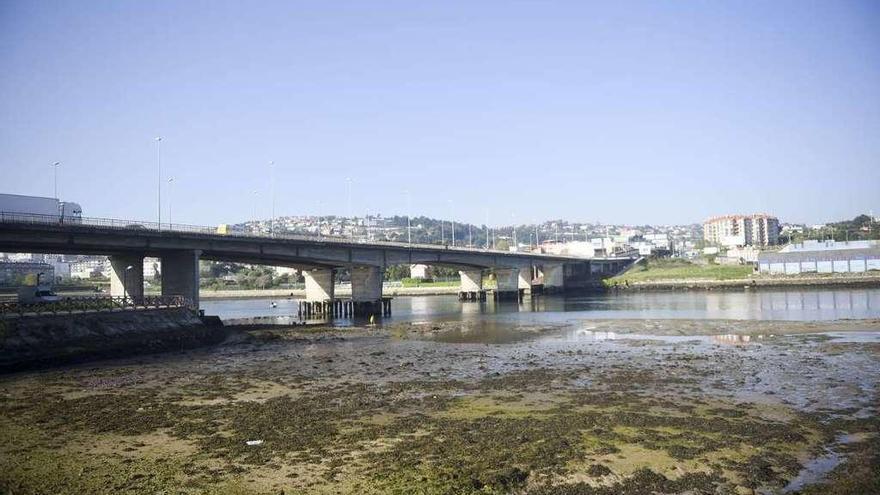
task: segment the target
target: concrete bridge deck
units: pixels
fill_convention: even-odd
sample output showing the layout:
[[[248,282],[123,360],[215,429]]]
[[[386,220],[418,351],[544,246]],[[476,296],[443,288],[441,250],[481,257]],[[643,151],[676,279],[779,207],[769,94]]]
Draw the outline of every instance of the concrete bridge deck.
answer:
[[[345,269],[351,273],[353,299],[357,301],[380,301],[384,268],[391,265],[418,264],[454,267],[462,271],[462,291],[481,291],[482,270],[491,270],[498,279],[498,291],[519,290],[541,279],[545,288],[574,288],[604,275],[616,273],[633,261],[628,258],[590,258],[425,244],[390,242],[365,242],[341,237],[311,236],[288,234],[261,234],[238,231],[219,233],[214,228],[109,219],[85,218],[63,223],[53,216],[0,213],[0,251],[63,254],[89,254],[110,256],[113,273],[111,284],[111,295],[143,296],[142,259],[147,256],[162,258],[162,294],[185,296],[198,304],[198,259],[300,268],[305,276],[307,299],[314,301],[333,300],[333,285],[336,270]]]

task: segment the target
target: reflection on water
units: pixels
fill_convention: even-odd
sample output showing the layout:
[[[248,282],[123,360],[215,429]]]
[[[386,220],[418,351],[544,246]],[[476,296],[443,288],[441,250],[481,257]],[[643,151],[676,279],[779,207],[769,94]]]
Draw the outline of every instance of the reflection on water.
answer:
[[[666,343],[706,343],[742,345],[755,341],[761,341],[766,337],[760,334],[756,336],[736,334],[710,335],[666,335],[631,333],[619,333],[611,331],[595,331],[588,328],[571,330],[562,337],[568,340],[595,342],[621,340],[647,340]]]
[[[526,297],[523,302],[459,302],[456,296],[426,296],[396,297],[392,303],[392,321],[500,319],[540,323],[582,318],[662,318],[717,319],[796,320],[822,320],[880,318],[880,289],[842,289],[838,290],[799,290],[720,292],[706,292],[702,291],[617,294],[596,294],[577,296],[543,296],[532,298]],[[209,314],[216,314],[225,320],[266,316],[289,316],[297,314],[297,299],[274,299],[277,306],[273,308],[269,299],[202,300],[202,308]]]

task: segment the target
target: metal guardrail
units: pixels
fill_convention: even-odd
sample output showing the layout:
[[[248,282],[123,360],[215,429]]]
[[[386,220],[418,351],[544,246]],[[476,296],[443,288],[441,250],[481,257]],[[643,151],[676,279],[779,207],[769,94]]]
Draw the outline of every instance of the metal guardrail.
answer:
[[[180,308],[195,309],[192,301],[182,296],[145,296],[141,298],[100,296],[85,296],[83,297],[65,297],[59,301],[49,302],[24,303],[20,302],[0,302],[0,317],[21,317],[30,316],[108,312],[119,311],[137,311],[157,309]]]
[[[492,249],[452,246],[441,244],[407,243],[403,242],[358,240],[345,236],[305,235],[301,234],[256,232],[239,229],[220,232],[218,228],[183,224],[162,223],[115,219],[89,217],[71,218],[49,215],[9,212],[0,212],[0,223],[58,226],[87,227],[103,230],[114,230],[132,232],[169,232],[244,238],[290,240],[332,244],[356,244],[364,246],[389,247],[404,249],[423,249],[453,251],[457,252],[517,256],[542,257],[554,259],[586,259],[575,256],[527,252],[515,252]]]

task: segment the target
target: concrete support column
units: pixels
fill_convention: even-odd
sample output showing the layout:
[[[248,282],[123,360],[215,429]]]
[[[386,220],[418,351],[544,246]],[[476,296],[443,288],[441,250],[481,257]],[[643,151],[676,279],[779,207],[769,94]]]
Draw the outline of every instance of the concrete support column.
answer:
[[[543,264],[543,284],[545,293],[562,292],[564,289],[564,265],[560,263],[556,264]]]
[[[126,296],[133,300],[138,301],[142,299],[144,294],[143,283],[143,262],[144,256],[140,255],[125,255],[123,256],[112,256],[109,258],[111,265],[111,274],[110,295],[113,297],[121,297]]]
[[[530,267],[519,268],[518,281],[518,288],[521,289],[531,290],[532,286],[533,276],[533,269],[530,265]]]
[[[463,270],[459,271],[461,283],[460,286],[460,292],[478,292],[482,290],[482,270],[476,269],[471,270]]]
[[[513,268],[495,268],[494,271],[496,278],[498,292],[516,292],[519,288],[519,280],[520,270]]]
[[[315,268],[317,269],[305,270],[302,272],[305,279],[305,297],[306,301],[325,301],[334,299],[334,291],[335,275],[333,269]]]
[[[351,288],[353,301],[377,301],[382,298],[382,294],[384,270],[376,266],[360,266],[351,268]]]
[[[182,296],[190,300],[195,308],[199,308],[199,258],[202,251],[196,250],[164,252],[161,257],[161,266],[162,284],[161,291],[163,296]]]

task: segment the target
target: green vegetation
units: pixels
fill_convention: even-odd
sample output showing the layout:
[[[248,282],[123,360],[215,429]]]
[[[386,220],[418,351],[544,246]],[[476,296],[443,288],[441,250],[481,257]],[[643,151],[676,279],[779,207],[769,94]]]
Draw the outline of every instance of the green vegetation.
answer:
[[[401,281],[403,287],[451,287],[460,285],[460,281],[456,280],[436,280],[428,281],[419,279],[407,278],[403,278]]]
[[[797,232],[790,235],[784,235],[780,237],[780,243],[784,244],[790,242],[801,242],[805,240],[819,240],[834,239],[835,241],[858,240],[873,240],[880,239],[880,223],[874,221],[872,217],[867,215],[862,214],[850,220],[841,221],[827,224],[824,228],[818,229],[807,228],[802,232]]]
[[[200,287],[213,290],[232,289],[242,289],[246,290],[257,289],[288,288],[291,283],[302,282],[301,278],[294,277],[287,274],[277,275],[272,267],[259,265],[247,266],[234,263],[223,263],[203,261],[200,265]]]
[[[685,280],[727,280],[744,279],[753,274],[752,266],[732,265],[698,264],[684,260],[674,259],[647,259],[638,263],[625,273],[605,281],[606,285],[616,285],[628,283],[652,281]]]

